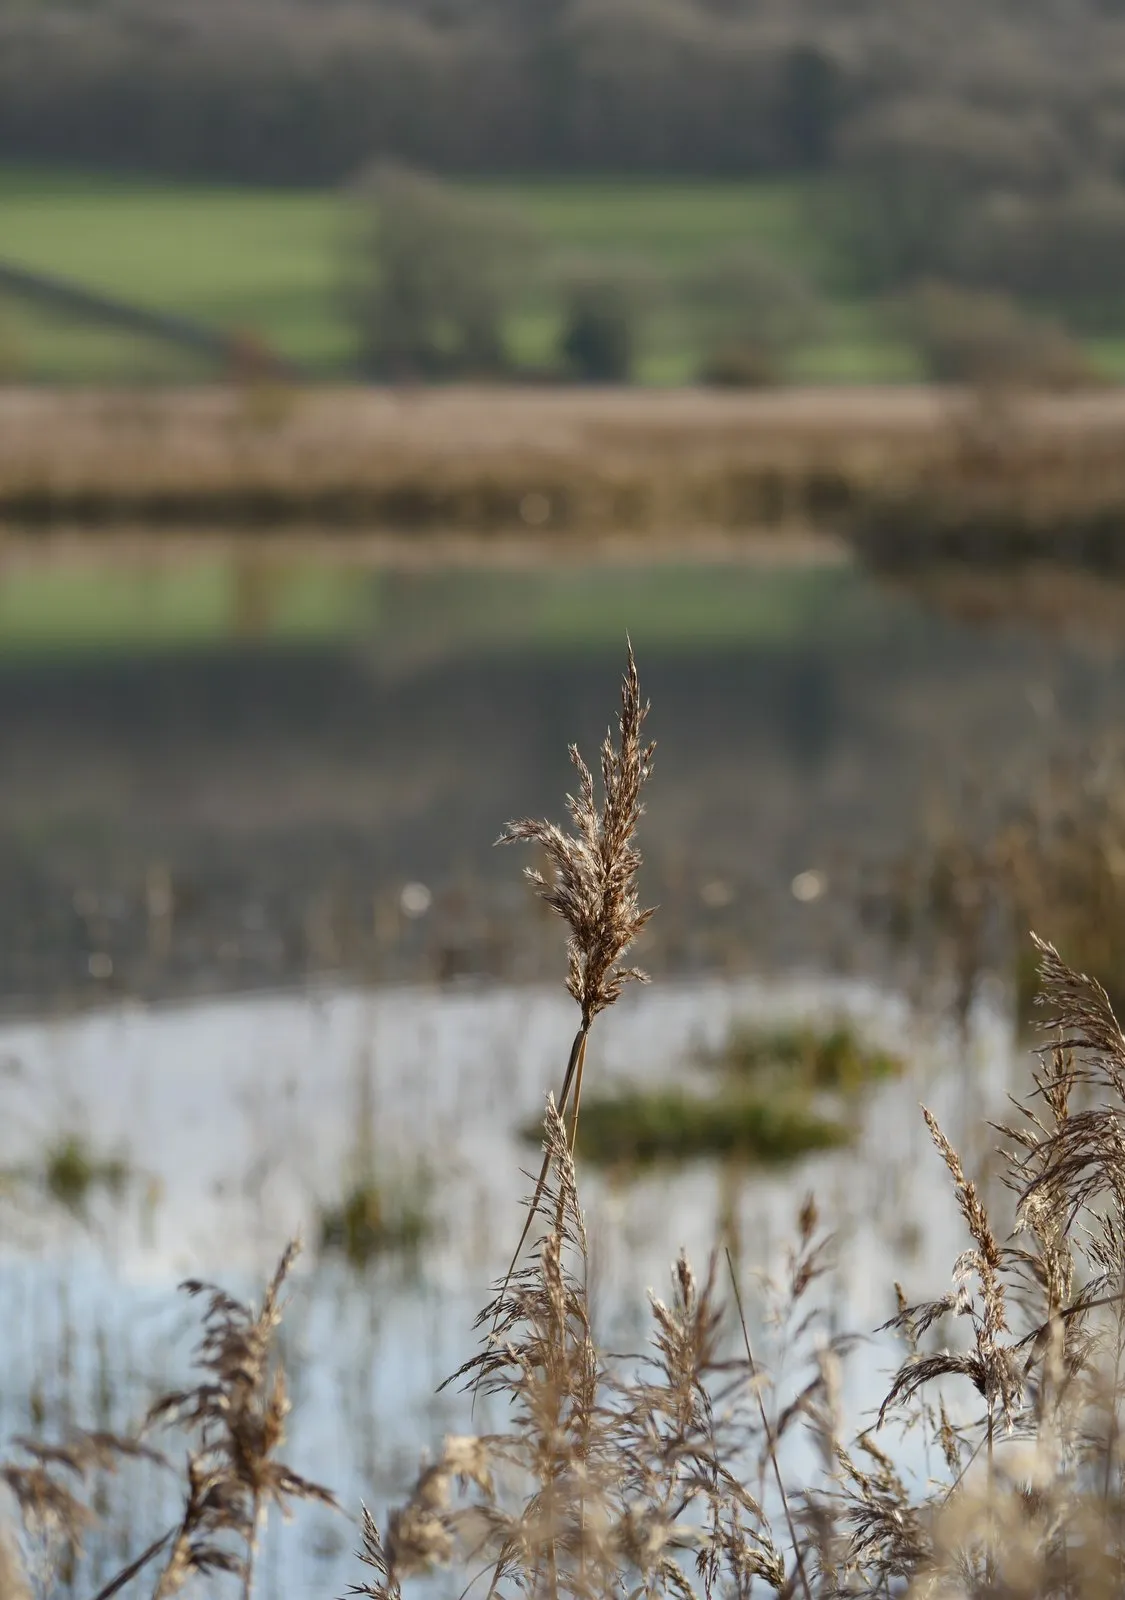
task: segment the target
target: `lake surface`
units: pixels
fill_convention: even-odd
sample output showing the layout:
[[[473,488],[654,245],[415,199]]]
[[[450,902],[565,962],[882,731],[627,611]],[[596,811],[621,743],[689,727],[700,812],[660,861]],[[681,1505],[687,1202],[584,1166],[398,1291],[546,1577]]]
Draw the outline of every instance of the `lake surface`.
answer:
[[[933,1105],[972,1168],[993,1143],[981,1124],[1027,1070],[1003,985],[980,984],[962,1025],[943,1008],[944,975],[870,909],[917,840],[985,827],[1051,766],[1112,733],[1121,713],[1125,665],[1113,636],[1012,618],[982,627],[832,559],[627,566],[407,569],[194,551],[173,561],[9,561],[0,574],[0,1086],[3,1101],[5,1363],[0,1431],[58,1434],[72,1419],[124,1427],[162,1387],[185,1381],[194,1324],[173,1286],[194,1272],[253,1293],[294,1230],[307,1240],[285,1335],[296,1395],[289,1458],[298,1469],[378,1508],[411,1479],[419,1449],[468,1424],[465,1398],[435,1388],[472,1350],[472,1319],[515,1245],[535,1150],[519,1137],[560,1077],[575,1019],[562,987],[562,931],[520,883],[521,856],[490,846],[508,816],[560,813],[572,739],[592,754],[614,709],[627,629],[635,647],[660,749],[643,827],[645,896],[660,906],[640,955],[656,980],[597,1023],[589,1067],[599,1083],[689,1081],[735,1023],[847,1018],[907,1059],[907,1076],[867,1095],[855,1146],[764,1174],[705,1162],[631,1178],[583,1174],[599,1327],[615,1349],[644,1343],[647,1288],[662,1291],[681,1245],[701,1264],[718,1239],[730,1242],[745,1277],[776,1265],[808,1188],[839,1232],[839,1266],[823,1290],[840,1325],[867,1331],[892,1313],[895,1276],[914,1294],[943,1290],[962,1240],[917,1104]],[[342,1198],[365,1144],[386,1184],[426,1195],[432,1230],[416,1256],[391,1255],[360,1273],[316,1248],[322,1211]],[[337,1595],[353,1577],[351,1527],[301,1512],[263,1555],[262,1596]],[[44,1154],[72,1134],[128,1172],[122,1195],[94,1192],[84,1221],[44,1197]],[[128,1528],[108,1518],[75,1592],[168,1522],[168,1490],[154,1473],[131,1479]],[[879,1399],[890,1346],[847,1376],[848,1414],[858,1421]]]

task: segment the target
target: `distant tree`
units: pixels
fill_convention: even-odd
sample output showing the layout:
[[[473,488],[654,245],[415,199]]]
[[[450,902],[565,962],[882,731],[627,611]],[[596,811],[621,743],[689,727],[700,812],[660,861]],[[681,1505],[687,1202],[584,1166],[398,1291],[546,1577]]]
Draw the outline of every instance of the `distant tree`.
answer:
[[[1070,389],[1097,381],[1084,352],[1064,328],[1049,320],[1028,314],[1006,297],[934,283],[921,286],[906,299],[902,308],[902,324],[921,356],[928,376],[938,381],[969,384],[982,389]]]
[[[666,274],[648,262],[627,257],[595,256],[556,259],[548,283],[562,311],[557,353],[563,370],[570,376],[586,382],[627,382],[631,377],[645,341],[653,312],[664,303],[668,290]]]
[[[1061,194],[1044,196],[996,195],[974,208],[963,230],[953,261],[958,276],[968,282],[1062,307],[1087,320],[1098,322],[1099,314],[1119,321],[1125,262],[1125,188],[1110,182],[1086,181]]]
[[[370,216],[350,293],[360,326],[365,370],[375,377],[424,378],[493,374],[506,366],[505,322],[527,281],[538,241],[522,215],[495,201],[474,198],[434,178],[396,165],[382,164],[363,186],[370,199]]]
[[[803,278],[753,246],[743,245],[716,253],[691,268],[680,281],[679,297],[694,325],[702,356],[701,375],[710,381],[753,384],[776,381],[799,346],[815,334],[821,314],[817,299]]]
[[[888,288],[949,270],[973,204],[1000,187],[1015,193],[1041,191],[1066,180],[1069,156],[1065,139],[1049,122],[1030,116],[1016,117],[1000,109],[974,108],[957,101],[937,101],[914,96],[872,112],[851,127],[841,149],[842,190],[832,220],[856,280],[865,288]]]
[[[574,376],[584,381],[625,383],[632,375],[635,353],[635,311],[622,284],[610,278],[575,284],[568,294],[560,340],[560,353],[566,369]]]
[[[844,105],[844,89],[842,72],[833,57],[815,45],[804,43],[792,47],[783,57],[778,94],[779,129],[787,159],[800,169],[819,169],[826,165],[832,153]]]

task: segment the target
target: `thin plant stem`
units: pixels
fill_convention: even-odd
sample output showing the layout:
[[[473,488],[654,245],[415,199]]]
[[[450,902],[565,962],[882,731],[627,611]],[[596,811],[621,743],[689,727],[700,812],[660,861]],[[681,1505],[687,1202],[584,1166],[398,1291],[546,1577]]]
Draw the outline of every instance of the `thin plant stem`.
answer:
[[[550,1149],[545,1155],[519,1240],[502,1282],[497,1299],[497,1306],[489,1336],[490,1341],[494,1336],[501,1312],[501,1303],[508,1288],[534,1221],[547,1183],[551,1160]],[[586,1039],[589,1031],[589,1023],[583,1021],[576,1034],[570,1052],[557,1107],[560,1118],[564,1120],[576,1074],[579,1070],[579,1063],[584,1060]],[[472,1387],[471,1409],[474,1409],[481,1376],[479,1368]]]
[[[730,1276],[751,1378],[777,1486],[781,1500],[800,1578],[806,1600],[813,1600],[791,1509],[780,1470],[774,1434],[768,1418],[757,1380],[757,1372],[738,1284],[729,1247],[724,1249]]]
[[[256,1493],[253,1500],[250,1538],[247,1542],[247,1553],[243,1576],[243,1600],[252,1600],[252,1595],[255,1572],[255,1562],[257,1550],[261,1507],[260,1498]]]
[[[572,1156],[575,1150],[586,1054],[586,1043],[588,1035],[588,1030],[584,1030],[581,1036],[582,1040],[578,1055],[574,1088],[574,1102],[569,1144]]]
[[[167,1531],[124,1568],[99,1591],[93,1600],[110,1600],[136,1576],[164,1549],[176,1530],[174,1528]]]
[[[1125,1308],[1125,1280],[1123,1282],[1116,1299],[1116,1311],[1114,1380],[1112,1391],[1114,1403],[1110,1406],[1103,1487],[1103,1498],[1108,1504],[1112,1480],[1113,1460],[1116,1452],[1117,1434],[1117,1411],[1116,1398],[1119,1393],[1123,1327],[1123,1312]]]

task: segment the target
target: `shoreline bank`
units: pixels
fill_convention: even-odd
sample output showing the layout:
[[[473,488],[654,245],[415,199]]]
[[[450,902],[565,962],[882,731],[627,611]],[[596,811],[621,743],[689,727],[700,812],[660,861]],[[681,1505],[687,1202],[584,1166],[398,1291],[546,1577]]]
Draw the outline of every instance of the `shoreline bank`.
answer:
[[[741,542],[846,539],[877,566],[943,559],[995,562],[1056,555],[1069,563],[1114,567],[1125,530],[1125,391],[1000,400],[935,388],[791,389],[763,392],[455,388],[426,390],[272,388],[106,391],[0,390],[0,537],[9,543],[48,532],[75,540],[109,530],[160,545],[155,536],[206,538],[213,527],[250,540],[329,538],[410,559],[386,540],[440,542],[446,556],[464,539],[501,541],[500,555],[560,552],[582,543],[651,556],[663,545],[695,554],[712,546],[726,558]]]

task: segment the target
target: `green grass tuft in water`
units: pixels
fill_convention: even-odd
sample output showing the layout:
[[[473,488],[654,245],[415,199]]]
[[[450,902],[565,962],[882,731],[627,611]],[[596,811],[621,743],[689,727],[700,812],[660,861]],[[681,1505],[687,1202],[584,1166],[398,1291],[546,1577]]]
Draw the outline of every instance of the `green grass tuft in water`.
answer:
[[[899,1057],[866,1044],[848,1023],[840,1023],[825,1032],[803,1026],[769,1032],[737,1025],[715,1063],[734,1080],[760,1082],[774,1076],[790,1088],[853,1093],[869,1083],[900,1076],[904,1065]]]
[[[720,1078],[714,1092],[695,1093],[680,1088],[632,1089],[611,1095],[589,1097],[583,1104],[578,1137],[578,1155],[598,1165],[641,1165],[716,1156],[764,1164],[785,1163],[811,1152],[840,1146],[851,1140],[853,1119],[843,1115],[843,1108],[868,1084],[899,1076],[904,1068],[900,1058],[865,1043],[850,1024],[842,1021],[823,1031],[806,1025],[768,1031],[737,1023],[723,1049],[705,1060]],[[524,1130],[529,1141],[541,1138],[539,1124]]]
[[[338,1202],[321,1207],[319,1214],[319,1246],[322,1253],[342,1256],[352,1267],[360,1270],[379,1257],[392,1254],[413,1254],[432,1232],[427,1190],[420,1182],[399,1187],[382,1183],[371,1175],[355,1180]]]
[[[85,1216],[93,1190],[103,1189],[114,1196],[120,1196],[129,1180],[129,1166],[121,1157],[101,1157],[96,1154],[80,1134],[67,1134],[50,1146],[45,1153],[42,1172],[43,1182],[50,1197],[77,1216]]]
[[[612,1097],[592,1098],[583,1105],[578,1138],[578,1155],[599,1165],[641,1165],[719,1155],[766,1163],[782,1163],[814,1150],[832,1148],[845,1143],[851,1134],[847,1125],[818,1111],[800,1099],[727,1094],[711,1098],[670,1090],[626,1092]]]

